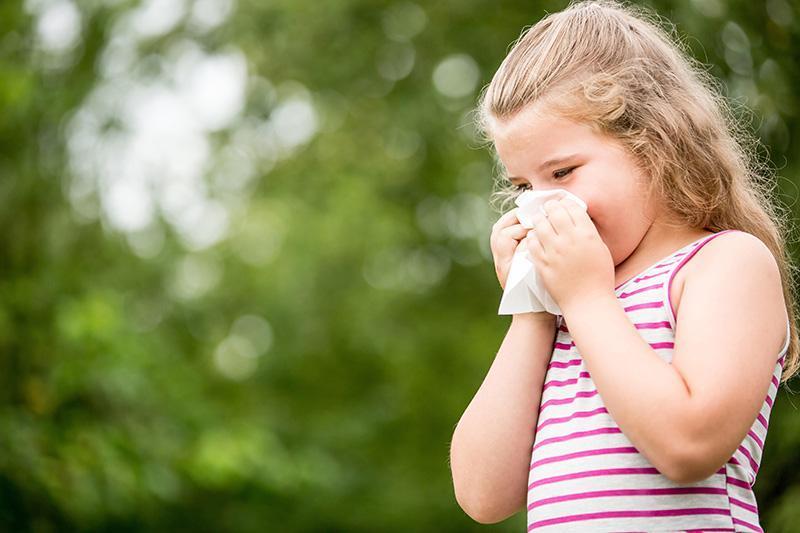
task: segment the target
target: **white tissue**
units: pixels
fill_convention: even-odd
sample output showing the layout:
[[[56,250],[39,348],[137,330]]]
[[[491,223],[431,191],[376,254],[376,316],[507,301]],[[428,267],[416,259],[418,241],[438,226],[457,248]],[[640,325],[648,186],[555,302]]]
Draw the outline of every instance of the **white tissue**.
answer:
[[[531,256],[525,246],[518,245],[512,260],[498,314],[503,315],[545,311],[555,315],[561,315],[561,310],[543,286],[540,280]],[[532,218],[539,212],[544,213],[543,204],[550,199],[556,199],[562,195],[574,201],[586,211],[587,207],[585,202],[575,195],[563,189],[555,189],[543,191],[535,191],[527,190],[515,199],[517,210],[516,215],[522,225],[527,228],[533,228]]]

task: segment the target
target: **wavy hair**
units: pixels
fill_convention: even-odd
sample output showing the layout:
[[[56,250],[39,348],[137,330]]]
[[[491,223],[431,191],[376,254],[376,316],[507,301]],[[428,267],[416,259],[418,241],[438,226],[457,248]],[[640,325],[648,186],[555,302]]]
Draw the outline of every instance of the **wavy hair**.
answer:
[[[785,383],[800,370],[800,353],[795,318],[795,269],[787,248],[791,218],[786,209],[778,208],[773,196],[774,172],[767,158],[758,156],[761,143],[736,117],[736,111],[725,97],[720,83],[690,53],[672,24],[643,7],[612,0],[573,0],[564,10],[546,15],[534,25],[523,30],[491,80],[481,91],[475,111],[475,129],[479,137],[493,147],[492,126],[497,121],[505,121],[534,103],[563,117],[589,125],[595,131],[612,137],[623,145],[648,181],[649,193],[661,199],[669,217],[667,224],[716,231],[735,228],[758,237],[771,251],[780,268],[785,301],[790,323],[790,341],[780,383]],[[491,207],[504,211],[519,193],[507,179],[495,149],[495,180]]]

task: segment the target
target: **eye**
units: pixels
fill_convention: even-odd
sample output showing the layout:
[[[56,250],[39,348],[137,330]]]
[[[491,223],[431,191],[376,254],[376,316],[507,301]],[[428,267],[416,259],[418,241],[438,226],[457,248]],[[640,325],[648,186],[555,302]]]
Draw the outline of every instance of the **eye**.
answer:
[[[567,174],[571,173],[576,167],[567,167],[569,168],[560,169],[554,172],[553,173],[553,177],[557,180],[565,178]],[[530,189],[530,185],[527,183],[523,184],[517,185],[514,187],[517,192]]]
[[[569,173],[577,167],[571,167],[567,168],[558,170],[553,173],[554,178],[558,179],[562,178],[566,176],[566,174],[562,175],[558,174],[562,172]]]

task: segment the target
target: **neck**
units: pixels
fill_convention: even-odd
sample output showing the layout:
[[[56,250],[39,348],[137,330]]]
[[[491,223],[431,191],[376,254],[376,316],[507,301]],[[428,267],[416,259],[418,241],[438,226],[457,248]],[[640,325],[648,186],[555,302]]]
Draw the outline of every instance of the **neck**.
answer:
[[[615,266],[615,286],[623,283],[660,259],[689,244],[706,234],[710,234],[709,230],[692,228],[677,228],[673,226],[669,226],[660,221],[654,221],[648,228],[641,240],[632,253]]]

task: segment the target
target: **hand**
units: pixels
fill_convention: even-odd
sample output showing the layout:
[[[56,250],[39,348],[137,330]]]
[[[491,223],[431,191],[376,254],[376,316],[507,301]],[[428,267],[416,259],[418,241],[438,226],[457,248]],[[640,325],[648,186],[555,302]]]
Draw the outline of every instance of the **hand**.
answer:
[[[614,292],[614,266],[612,256],[586,211],[573,201],[563,197],[549,200],[542,206],[546,214],[537,214],[532,221],[536,227],[528,232],[526,239],[527,245],[543,284],[566,316],[566,309],[579,304],[583,299]]]
[[[495,265],[495,270],[502,289],[504,289],[510,268],[511,262],[518,245],[524,246],[524,242],[528,229],[522,226],[516,215],[518,207],[501,216],[493,226],[490,239],[490,245]]]

